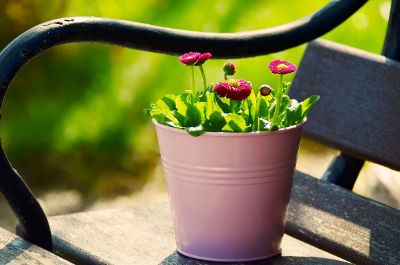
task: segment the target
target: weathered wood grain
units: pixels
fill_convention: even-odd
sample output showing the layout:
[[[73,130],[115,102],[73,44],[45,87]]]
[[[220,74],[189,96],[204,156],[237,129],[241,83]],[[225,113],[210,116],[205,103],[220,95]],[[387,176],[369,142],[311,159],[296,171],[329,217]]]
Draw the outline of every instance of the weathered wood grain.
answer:
[[[55,255],[47,251],[28,242],[23,239],[0,228],[0,265],[6,265],[4,264],[13,265],[54,265],[71,264],[70,262],[66,261]]]
[[[53,234],[54,247],[57,254],[78,264],[135,264],[146,265],[161,264],[165,265],[188,264],[206,265],[219,263],[204,262],[184,257],[175,252],[176,247],[168,203],[124,209],[81,213],[63,216],[50,217]],[[332,255],[286,235],[283,242],[283,257],[276,257],[267,261],[249,263],[245,264],[274,264],[278,265],[297,264],[350,264]]]
[[[400,109],[399,105],[400,95],[400,64],[383,56],[377,55],[324,40],[318,40],[310,43],[303,57],[290,94],[294,98],[301,100],[311,95],[321,95],[320,101],[310,113],[308,121],[304,129],[305,135],[362,159],[369,160],[400,171]]]
[[[286,233],[350,261],[363,265],[374,264],[396,265],[400,264],[400,211],[357,195],[333,184],[319,181],[296,171],[288,213],[286,227]]]

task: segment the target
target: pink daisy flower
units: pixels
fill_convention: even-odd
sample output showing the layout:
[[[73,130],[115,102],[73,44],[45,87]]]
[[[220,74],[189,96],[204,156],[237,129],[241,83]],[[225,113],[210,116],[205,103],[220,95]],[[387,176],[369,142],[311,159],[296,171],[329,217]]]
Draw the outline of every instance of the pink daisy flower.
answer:
[[[212,54],[208,52],[206,53],[204,53],[200,55],[198,59],[195,63],[196,66],[202,65],[205,61],[211,58],[212,58]]]
[[[251,83],[245,80],[235,79],[229,79],[229,80],[221,82],[215,85],[214,90],[220,97],[226,97],[233,100],[243,100],[247,98],[251,93],[252,88]]]
[[[286,74],[294,72],[297,70],[296,65],[293,64],[287,61],[279,60],[273,60],[275,61],[271,61],[268,66],[272,73],[275,74]]]
[[[179,61],[188,66],[193,65],[198,61],[200,56],[201,56],[201,53],[195,52],[188,52],[179,57]]]

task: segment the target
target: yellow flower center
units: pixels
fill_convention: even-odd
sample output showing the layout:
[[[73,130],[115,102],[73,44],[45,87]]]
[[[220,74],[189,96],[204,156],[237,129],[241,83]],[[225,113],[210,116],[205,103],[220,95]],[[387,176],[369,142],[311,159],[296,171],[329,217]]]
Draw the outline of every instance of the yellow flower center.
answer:
[[[288,66],[284,64],[281,64],[277,65],[277,68],[280,69],[284,69],[288,68]]]
[[[239,80],[235,79],[230,79],[227,81],[229,85],[235,87],[239,87],[240,85],[240,84]]]

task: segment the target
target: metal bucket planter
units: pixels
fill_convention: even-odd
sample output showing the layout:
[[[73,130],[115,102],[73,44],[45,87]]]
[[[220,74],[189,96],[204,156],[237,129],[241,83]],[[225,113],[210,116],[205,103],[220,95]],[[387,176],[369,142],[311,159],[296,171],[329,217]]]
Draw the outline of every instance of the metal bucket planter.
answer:
[[[292,178],[297,158],[298,148],[304,123],[273,132],[237,133],[205,133],[198,137],[192,137],[182,130],[172,128],[153,121],[157,134],[164,172],[166,176],[178,252],[189,257],[213,261],[249,261],[263,259],[279,254],[281,250],[281,243],[284,232],[285,217],[292,187]]]

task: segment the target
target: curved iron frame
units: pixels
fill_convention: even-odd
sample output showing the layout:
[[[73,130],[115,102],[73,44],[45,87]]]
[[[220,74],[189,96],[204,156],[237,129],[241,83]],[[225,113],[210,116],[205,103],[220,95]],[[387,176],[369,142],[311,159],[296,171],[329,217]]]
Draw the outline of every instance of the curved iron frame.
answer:
[[[247,57],[267,54],[287,49],[310,41],[330,31],[344,21],[365,4],[369,0],[335,0],[313,14],[288,24],[268,29],[237,33],[204,33],[166,28],[119,20],[89,17],[62,18],[44,23],[30,29],[13,40],[0,54],[0,108],[4,99],[5,94],[11,82],[20,69],[32,58],[43,51],[60,44],[75,42],[98,42],[117,45],[136,49],[169,54],[178,54],[192,50],[199,51],[210,51],[216,58],[230,58]],[[46,217],[40,205],[22,178],[11,165],[0,144],[0,190],[8,201],[20,223],[20,234],[29,241],[48,250],[52,250],[51,231]]]

